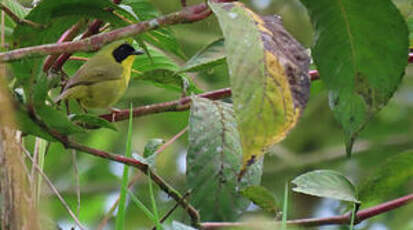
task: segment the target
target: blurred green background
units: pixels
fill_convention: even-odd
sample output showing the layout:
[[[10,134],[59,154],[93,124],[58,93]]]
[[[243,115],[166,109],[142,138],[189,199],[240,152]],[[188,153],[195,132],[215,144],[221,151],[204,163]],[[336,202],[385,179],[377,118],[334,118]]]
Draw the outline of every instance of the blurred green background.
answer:
[[[335,169],[347,176],[357,185],[370,176],[387,158],[413,148],[413,64],[409,64],[402,84],[391,101],[367,126],[355,144],[354,156],[350,159],[346,159],[343,141],[343,133],[328,106],[327,92],[321,81],[316,81],[312,84],[310,101],[299,124],[282,143],[274,147],[266,157],[262,184],[273,192],[281,201],[285,182],[304,172],[315,169]],[[105,214],[119,195],[122,165],[82,154],[78,154],[78,162],[81,192],[81,204],[79,216],[81,222],[91,229],[95,229]],[[312,43],[312,29],[305,9],[298,0],[243,0],[249,7],[260,14],[277,14],[282,16],[285,27],[306,47],[310,47]],[[133,153],[141,153],[146,143],[153,138],[169,139],[187,126],[188,112],[171,112],[142,117],[134,120],[133,139]],[[71,151],[65,150],[60,144],[52,144],[46,158],[45,171],[61,192],[73,210],[76,210],[76,192]],[[216,19],[212,16],[198,23],[173,26],[172,28],[187,58],[191,57],[198,50],[221,36]],[[156,163],[156,171],[182,193],[185,192],[185,157],[187,142],[187,133],[162,152]],[[346,204],[328,199],[322,199],[294,193],[290,193],[289,210],[288,219],[336,215],[348,210]],[[131,102],[134,106],[138,106],[179,99],[180,93],[137,81],[132,81],[127,93],[117,107],[126,109]],[[127,122],[118,122],[118,132],[105,129],[90,132],[86,135],[80,135],[75,138],[89,146],[121,154],[125,152],[127,128]],[[356,229],[376,230],[395,229],[413,229],[413,204],[368,220],[359,225]],[[57,221],[62,229],[70,229],[74,224],[52,192],[48,191],[45,185],[45,195],[42,204],[46,212],[44,218]],[[191,75],[200,88],[206,91],[229,86],[226,66],[223,65],[213,70]],[[127,211],[127,229],[148,229],[152,224],[133,203],[129,203]],[[142,174],[132,189],[141,201],[150,207],[148,179]],[[152,0],[153,3],[163,14],[181,9],[179,0]],[[165,213],[176,203],[156,188],[157,202],[161,214]],[[405,16],[413,17],[413,1],[409,0],[394,1]],[[389,200],[413,190],[413,179],[407,185],[396,190],[385,199]],[[265,214],[252,204],[243,218],[253,218]],[[189,221],[186,215],[179,207],[169,220]],[[114,229],[114,223],[112,219],[104,229]],[[312,229],[348,229],[332,226]],[[33,147],[34,139],[26,138],[27,145]],[[189,6],[203,1],[188,0]],[[362,208],[375,204],[363,204]],[[134,169],[134,174],[141,174]]]

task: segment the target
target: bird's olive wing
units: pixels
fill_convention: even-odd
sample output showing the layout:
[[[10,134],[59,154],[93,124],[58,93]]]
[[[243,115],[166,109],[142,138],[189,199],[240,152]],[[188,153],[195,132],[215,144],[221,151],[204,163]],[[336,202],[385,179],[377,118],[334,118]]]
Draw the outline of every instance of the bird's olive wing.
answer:
[[[123,70],[122,66],[120,64],[100,59],[98,59],[92,59],[83,65],[68,82],[65,88],[67,89],[75,86],[82,85],[91,85],[99,82],[115,80],[121,79]]]

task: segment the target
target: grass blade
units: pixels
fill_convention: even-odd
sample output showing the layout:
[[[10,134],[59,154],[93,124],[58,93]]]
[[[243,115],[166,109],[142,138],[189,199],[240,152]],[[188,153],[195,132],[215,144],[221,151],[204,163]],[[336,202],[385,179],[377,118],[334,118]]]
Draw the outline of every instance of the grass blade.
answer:
[[[139,209],[141,209],[146,216],[154,223],[156,223],[157,222],[155,217],[151,212],[131,191],[129,191],[129,195],[131,199]]]
[[[281,230],[285,230],[287,229],[286,222],[287,224],[287,219],[288,203],[288,182],[285,183],[284,196],[283,209],[282,213]]]
[[[118,230],[123,230],[125,229],[126,205],[126,200],[128,188],[127,189],[128,184],[129,168],[127,165],[124,165],[123,175],[122,180],[120,196],[118,211],[115,223],[115,229]],[[127,140],[126,147],[126,151],[125,155],[126,157],[130,157],[131,156],[132,134],[132,124],[133,126],[132,117],[132,105],[131,103],[130,108],[130,109]]]
[[[151,177],[151,172],[152,171],[148,170],[149,187],[149,191],[151,200],[152,208],[154,217],[156,221],[156,227],[158,230],[162,229],[160,222],[158,213],[156,203],[155,196],[153,190],[152,182]]]

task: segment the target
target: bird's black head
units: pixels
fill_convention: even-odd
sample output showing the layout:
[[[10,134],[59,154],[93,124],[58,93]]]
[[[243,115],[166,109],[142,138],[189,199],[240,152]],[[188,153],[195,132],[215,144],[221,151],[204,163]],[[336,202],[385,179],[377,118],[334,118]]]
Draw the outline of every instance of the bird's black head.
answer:
[[[120,63],[129,56],[131,55],[135,55],[144,54],[142,53],[144,52],[135,50],[132,46],[126,43],[124,43],[115,49],[112,53],[113,56],[118,63]]]

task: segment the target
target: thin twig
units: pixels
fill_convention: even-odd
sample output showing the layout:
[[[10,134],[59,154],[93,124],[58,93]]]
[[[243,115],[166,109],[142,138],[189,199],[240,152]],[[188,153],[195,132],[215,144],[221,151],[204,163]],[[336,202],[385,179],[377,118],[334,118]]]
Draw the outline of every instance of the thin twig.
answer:
[[[81,200],[80,199],[80,179],[78,166],[77,161],[77,154],[76,150],[73,149],[72,152],[73,170],[75,182],[76,195],[77,199],[77,206],[76,213],[78,217],[80,213]]]
[[[25,153],[26,157],[30,159],[33,163],[34,166],[38,172],[43,178],[46,182],[52,191],[53,191],[69,214],[73,219],[77,226],[82,230],[86,229],[85,228],[80,222],[75,215],[71,210],[69,206],[65,201],[63,197],[62,197],[57,189],[49,179],[45,173],[44,175],[44,173],[37,164],[35,164],[33,159],[28,152],[24,151],[23,152]]]
[[[46,26],[32,21],[26,19],[22,19],[20,18],[11,10],[5,5],[2,3],[0,3],[0,9],[4,11],[10,18],[18,24],[23,25],[28,25],[35,28],[46,28]]]
[[[187,96],[182,98],[178,100],[167,102],[143,106],[133,109],[133,116],[136,117],[163,112],[180,111],[188,110],[190,106],[191,97]],[[212,100],[216,100],[226,98],[231,96],[231,89],[227,88],[217,90],[197,95],[200,97],[207,98]],[[112,122],[128,119],[129,115],[129,109],[124,109],[126,110],[121,110],[114,113],[106,114],[99,116],[102,118]]]
[[[81,19],[83,20],[80,20],[74,25],[63,33],[57,42],[57,44],[63,43],[64,42],[73,40],[79,33],[81,28],[86,24],[87,20]],[[52,55],[48,55],[43,65],[43,70],[44,72],[48,72],[48,71],[53,64],[59,56],[59,54],[56,54]]]
[[[176,210],[179,205],[178,204],[177,202],[165,215],[161,218],[159,222],[162,223]],[[190,192],[186,192],[183,196],[182,199],[186,199],[187,197],[188,195],[189,197]],[[155,225],[152,229],[152,230],[156,230],[156,226]]]
[[[359,211],[357,213],[355,224],[357,224],[367,219],[400,207],[406,205],[413,200],[413,193],[394,200],[383,203],[376,206]],[[351,220],[351,212],[347,213],[347,214],[329,217],[324,218],[320,218],[300,219],[287,221],[287,225],[296,225],[305,227],[309,227],[329,225],[348,225]],[[275,225],[279,225],[279,222],[275,222],[259,223],[260,224],[252,223],[230,222],[206,222],[201,224],[201,229],[206,230],[210,230],[221,229],[227,227],[252,227],[264,224]]]
[[[84,39],[89,37],[99,32],[99,30],[103,24],[103,21],[99,20],[100,19],[95,19],[88,28],[88,29],[81,37],[81,39]],[[53,71],[55,71],[56,72],[60,70],[65,62],[69,59],[72,54],[72,53],[67,52],[62,54],[61,54],[57,59],[53,66],[52,65]]]
[[[187,126],[178,133],[173,137],[170,139],[165,143],[157,150],[156,150],[154,154],[158,154],[164,151],[167,147],[173,143],[187,131],[189,127]]]

